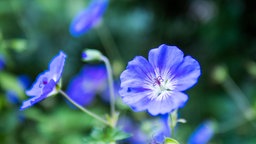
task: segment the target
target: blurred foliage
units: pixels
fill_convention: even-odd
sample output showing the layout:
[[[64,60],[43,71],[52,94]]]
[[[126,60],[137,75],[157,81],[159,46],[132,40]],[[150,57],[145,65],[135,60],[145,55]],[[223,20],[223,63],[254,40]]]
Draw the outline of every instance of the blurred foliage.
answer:
[[[64,90],[71,79],[85,63],[81,62],[81,54],[85,47],[97,49],[110,58],[111,62],[119,68],[124,68],[129,60],[138,55],[147,56],[149,50],[162,44],[176,45],[183,50],[186,55],[190,55],[199,61],[202,69],[202,75],[197,85],[187,92],[190,98],[186,106],[179,111],[179,115],[187,120],[187,123],[178,125],[176,139],[181,143],[185,143],[197,125],[206,119],[213,119],[221,124],[230,121],[243,118],[244,111],[240,111],[236,103],[220,82],[222,74],[219,70],[219,78],[215,79],[212,77],[217,67],[225,65],[229,75],[245,95],[244,99],[248,99],[255,112],[256,108],[256,74],[255,70],[256,56],[256,2],[252,0],[183,0],[179,1],[161,0],[157,1],[135,0],[112,0],[104,16],[101,26],[93,29],[79,38],[73,38],[69,33],[69,26],[72,19],[78,12],[88,5],[90,0],[0,0],[0,53],[5,59],[6,63],[4,69],[0,70],[0,143],[9,144],[46,144],[50,143],[71,144],[82,144],[84,136],[91,134],[92,126],[102,126],[98,122],[93,120],[88,116],[72,108],[59,96],[49,98],[25,111],[19,112],[20,102],[25,99],[24,89],[17,80],[19,75],[28,75],[31,79],[35,79],[36,75],[48,67],[49,60],[61,50],[67,53],[68,57],[62,79]],[[241,144],[239,143],[250,144],[256,143],[255,120],[247,121],[225,132],[217,133],[209,143],[215,144]],[[122,109],[121,114],[131,117],[138,123],[143,124],[148,119],[154,119],[145,112],[135,113],[123,106],[116,109]],[[108,113],[108,104],[97,97],[88,108],[101,114]],[[105,49],[100,37],[106,33],[110,34],[117,50]],[[6,92],[11,89],[16,92],[19,102],[15,104],[8,102]],[[120,70],[116,70],[114,78],[119,79]],[[118,61],[112,55],[116,56],[116,53],[120,55]],[[150,130],[148,124],[145,129]]]

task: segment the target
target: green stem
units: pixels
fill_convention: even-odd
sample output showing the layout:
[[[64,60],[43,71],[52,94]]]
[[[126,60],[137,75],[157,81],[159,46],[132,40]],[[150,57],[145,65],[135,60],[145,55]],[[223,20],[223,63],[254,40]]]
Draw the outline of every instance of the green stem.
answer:
[[[177,110],[173,111],[170,115],[171,121],[171,126],[170,124],[171,130],[171,136],[174,137],[174,132],[177,122]]]
[[[236,84],[232,79],[232,78],[228,76],[226,80],[221,84],[234,101],[243,114],[244,118],[248,121],[249,121],[254,117],[255,113],[252,109],[250,105],[250,103],[246,96],[242,91]],[[251,125],[252,124],[255,129],[256,127],[256,123],[255,123],[251,121]]]
[[[112,125],[105,120],[100,117],[97,115],[86,109],[78,104],[69,97],[64,91],[60,90],[58,91],[68,100],[78,108],[87,114],[96,119],[99,121],[101,121],[103,123],[112,127]]]
[[[225,133],[229,131],[239,127],[240,126],[244,125],[245,124],[249,121],[253,121],[256,117],[255,115],[254,115],[249,118],[251,119],[246,119],[243,117],[238,118],[229,120],[229,121],[223,123],[218,126],[218,131],[216,132],[221,133]]]
[[[101,58],[104,63],[105,63],[107,71],[108,79],[109,90],[110,96],[110,100],[111,112],[111,116],[114,120],[115,114],[115,101],[114,92],[114,88],[113,79],[111,66],[109,61],[107,57],[103,56],[101,57],[103,58]]]
[[[97,28],[96,26],[96,31],[102,44],[105,49],[106,53],[107,53],[108,57],[115,58],[121,61],[122,61],[122,58],[118,50],[114,40],[112,37],[111,33],[107,27],[105,25],[103,19],[100,24],[100,26],[99,24]]]

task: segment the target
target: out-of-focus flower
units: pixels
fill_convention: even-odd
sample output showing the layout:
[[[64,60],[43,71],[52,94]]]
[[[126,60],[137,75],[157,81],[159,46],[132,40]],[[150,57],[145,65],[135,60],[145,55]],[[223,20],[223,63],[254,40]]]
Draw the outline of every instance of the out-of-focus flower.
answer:
[[[67,93],[69,96],[71,98],[79,104],[83,106],[88,105],[93,99],[97,92],[102,91],[106,85],[107,75],[106,69],[104,65],[88,65],[84,66],[80,73],[76,76],[73,79],[69,85],[67,89]]]
[[[204,122],[197,127],[190,137],[188,141],[188,144],[204,144],[208,143],[213,136],[215,132],[215,123],[212,121],[206,121]]]
[[[50,96],[57,93],[57,87],[56,87],[61,77],[65,61],[66,55],[65,53],[61,52],[60,52],[51,62],[49,66],[49,70],[46,71],[40,74],[39,75],[37,78],[36,82],[35,82],[30,90],[26,91],[26,94],[29,96],[34,96],[31,99],[24,101],[20,109],[21,110],[23,110],[33,105],[49,96]]]
[[[9,103],[10,102],[11,104],[15,104],[14,105],[19,103],[19,99],[18,94],[14,91],[10,90],[6,92],[6,97]]]
[[[140,128],[140,126],[134,121],[130,118],[126,117],[121,117],[117,125],[125,132],[126,132],[132,135],[132,136],[126,139],[121,141],[121,143],[140,144],[148,143],[147,137],[148,137]]]
[[[165,115],[161,115],[161,129],[157,135],[155,136],[154,137],[154,141],[157,143],[163,143],[165,139],[165,137],[170,137],[171,133],[170,135],[170,127],[168,122],[169,120],[169,114],[163,114]]]
[[[5,61],[3,56],[1,54],[0,56],[0,70],[2,70],[3,69],[5,65]]]
[[[9,103],[10,102],[12,104],[18,105],[20,102],[20,97],[21,97],[17,90],[16,91],[11,88],[9,89],[7,89],[6,92],[6,97]],[[23,91],[28,88],[29,83],[30,85],[30,80],[28,76],[24,75],[20,75],[22,76],[18,76],[18,78],[17,85],[22,88]]]
[[[198,62],[190,56],[184,57],[183,53],[180,49],[175,46],[169,46],[164,44],[157,48],[150,50],[149,55],[148,62],[144,57],[140,56],[135,57],[132,61],[129,62],[127,67],[125,71],[123,71],[120,77],[121,81],[121,88],[119,92],[124,102],[128,105],[135,111],[141,111],[146,110],[152,115],[164,114],[172,112],[172,111],[181,107],[185,104],[189,97],[183,92],[194,85],[197,81],[201,73],[200,66]]]
[[[92,0],[92,1],[87,8],[80,12],[73,20],[70,26],[70,32],[73,36],[77,37],[85,33],[97,24],[101,19],[101,18],[105,11],[108,5],[109,1],[110,0]]]
[[[110,102],[110,98],[109,87],[107,84],[106,87],[104,89],[102,94],[101,95],[101,96],[103,100],[103,101],[108,102]],[[120,81],[119,80],[115,80],[114,83],[114,94],[116,101],[118,97],[119,99],[118,95],[119,97],[119,92],[118,92],[120,88]]]

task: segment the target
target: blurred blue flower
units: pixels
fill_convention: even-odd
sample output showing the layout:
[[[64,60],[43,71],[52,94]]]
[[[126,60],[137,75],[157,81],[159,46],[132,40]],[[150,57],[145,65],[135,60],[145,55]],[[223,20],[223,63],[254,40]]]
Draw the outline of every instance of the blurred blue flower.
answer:
[[[31,81],[30,77],[29,77],[26,75],[20,75],[19,77],[18,75],[18,79],[21,85],[24,90],[27,89],[28,89],[29,85],[30,87]]]
[[[2,70],[4,68],[5,64],[5,60],[3,56],[1,54],[0,56],[0,70]]]
[[[92,1],[87,8],[86,8],[77,15],[76,16],[73,20],[70,26],[70,32],[73,36],[77,37],[85,33],[97,24],[101,19],[101,18],[105,11],[108,5],[109,1],[110,0],[92,0]]]
[[[29,96],[34,96],[31,99],[24,101],[20,109],[21,110],[23,110],[33,105],[49,96],[50,96],[57,93],[56,85],[57,85],[61,77],[65,61],[66,55],[66,54],[61,51],[51,62],[49,66],[49,70],[46,71],[38,75],[36,82],[33,85],[31,89],[26,91],[26,94]]]
[[[215,131],[215,126],[214,122],[210,121],[206,121],[204,122],[198,126],[194,132],[193,132],[188,141],[188,144],[204,144],[208,143],[213,136]]]
[[[117,125],[125,132],[131,134],[132,136],[124,140],[120,141],[120,143],[139,144],[143,144],[148,143],[148,136],[144,133],[143,132],[140,128],[140,127],[135,121],[128,117],[121,117],[119,120]]]
[[[73,79],[68,86],[67,91],[67,93],[69,96],[71,98],[79,104],[83,106],[90,104],[97,92],[102,91],[106,85],[107,75],[106,69],[104,65],[87,65],[85,66],[84,66],[80,73],[76,76]]]
[[[110,102],[110,98],[109,87],[107,84],[103,91],[101,95],[100,95],[104,102],[108,102],[109,103]],[[118,97],[119,99],[118,95],[119,97],[120,82],[119,80],[114,80],[114,94],[116,101]]]
[[[161,129],[158,134],[154,136],[154,141],[157,143],[163,143],[165,139],[165,137],[170,137],[171,135],[170,127],[168,122],[169,120],[169,114],[165,114],[160,116],[161,122]]]
[[[11,104],[15,104],[14,105],[19,103],[20,101],[18,95],[15,91],[11,90],[7,90],[9,91],[6,91],[6,95],[7,101],[11,103]]]
[[[157,48],[150,50],[149,55],[148,62],[144,57],[140,56],[135,57],[132,61],[129,62],[127,67],[125,71],[123,71],[120,77],[121,81],[121,88],[119,92],[124,102],[128,105],[135,111],[139,111],[146,110],[152,115],[165,114],[170,112],[181,107],[185,104],[189,97],[183,92],[194,85],[197,81],[201,73],[199,63],[194,59],[190,56],[184,57],[183,53],[180,49],[175,46],[169,46],[164,44]]]

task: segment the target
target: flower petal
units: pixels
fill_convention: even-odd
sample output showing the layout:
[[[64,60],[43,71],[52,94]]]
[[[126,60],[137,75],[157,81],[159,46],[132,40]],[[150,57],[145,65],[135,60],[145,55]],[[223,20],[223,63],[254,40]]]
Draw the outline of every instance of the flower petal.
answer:
[[[196,84],[198,79],[201,74],[200,66],[198,62],[190,56],[186,56],[183,61],[176,70],[175,73],[175,77],[174,75],[173,81],[175,81],[175,90],[178,91],[183,91],[191,87],[195,84]]]
[[[150,50],[148,58],[149,59],[149,63],[152,65],[155,70],[157,74],[157,76],[162,76],[165,80],[166,75],[170,74],[174,73],[173,72],[180,63],[182,62],[184,54],[183,53],[180,49],[175,46],[170,46],[163,44],[157,48]]]
[[[133,59],[133,60],[129,62],[127,67],[125,71],[122,73],[120,77],[121,81],[121,87],[125,87],[123,86],[130,87],[134,87],[134,83],[137,82],[142,86],[152,85],[154,82],[155,75],[154,70],[147,60],[143,57],[142,56],[138,56]]]
[[[47,97],[51,95],[53,95],[53,93],[56,93],[54,91],[56,83],[51,79],[47,85],[46,84],[42,90],[42,94],[38,96],[36,96],[28,100],[24,101],[20,109],[21,110],[23,110],[34,105],[35,104],[41,101]]]
[[[79,104],[83,106],[90,104],[96,94],[95,85],[90,85],[91,81],[84,80],[84,77],[83,79],[80,75],[78,76],[72,80],[68,87],[67,92],[67,93],[71,99],[72,99]]]
[[[184,106],[184,105],[188,99],[188,96],[186,94],[179,92],[166,92],[160,95],[166,98],[159,100],[153,99],[148,105],[148,112],[152,115],[164,114],[172,112],[172,111],[181,107]]]
[[[50,64],[49,71],[52,75],[51,77],[57,84],[62,74],[63,69],[65,62],[66,54],[61,51],[59,54],[60,55],[58,55],[54,58],[53,59]]]
[[[31,89],[26,91],[26,95],[31,96],[38,96],[42,95],[42,91],[43,85],[42,83],[43,79],[48,78],[52,75],[47,71],[45,72],[44,72],[38,75],[37,79],[31,88]]]
[[[86,32],[90,29],[96,24],[98,23],[105,11],[108,5],[108,0],[94,0],[90,5],[76,16],[72,22],[70,26],[70,33],[74,36],[76,37],[81,35]]]
[[[21,107],[20,110],[23,110],[32,106],[32,102],[37,100],[40,96],[36,96],[38,97],[34,97],[28,100],[24,101],[23,102]]]

